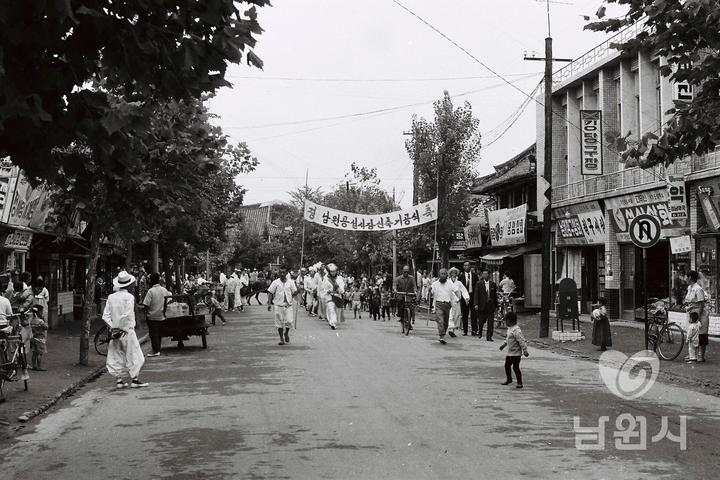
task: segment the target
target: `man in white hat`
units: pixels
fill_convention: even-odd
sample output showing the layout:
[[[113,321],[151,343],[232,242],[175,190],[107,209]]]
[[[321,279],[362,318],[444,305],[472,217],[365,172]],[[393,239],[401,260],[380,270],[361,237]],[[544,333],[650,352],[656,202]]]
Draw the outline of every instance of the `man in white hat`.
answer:
[[[268,289],[268,312],[274,307],[274,320],[280,339],[279,345],[284,345],[290,342],[289,331],[295,319],[293,304],[295,295],[297,292],[296,282],[292,279],[288,279],[288,270],[282,266],[279,271],[279,276],[273,281]]]
[[[327,275],[324,277],[321,289],[325,292],[325,300],[327,320],[332,330],[335,330],[338,322],[338,309],[340,312],[342,316],[342,309],[344,302],[343,295],[345,291],[345,287],[343,279],[338,274],[338,267],[332,263],[327,266]]]
[[[320,319],[324,319],[326,316],[326,303],[329,299],[324,287],[325,283],[325,278],[327,277],[325,265],[321,263],[316,264],[317,272],[314,278],[315,284],[317,304],[317,314]]]
[[[111,330],[113,339],[109,343],[106,363],[108,372],[116,378],[117,388],[123,388],[128,386],[124,379],[131,378],[130,387],[135,388],[144,387],[149,384],[139,381],[139,373],[144,363],[144,356],[139,342],[135,332],[136,323],[135,316],[135,297],[127,290],[133,286],[137,279],[123,269],[113,281],[116,292],[108,296],[102,318]]]
[[[315,315],[315,310],[316,306],[315,301],[316,285],[314,279],[316,272],[316,268],[313,266],[309,266],[309,273],[305,276],[304,281],[305,297],[305,307],[311,317]]]

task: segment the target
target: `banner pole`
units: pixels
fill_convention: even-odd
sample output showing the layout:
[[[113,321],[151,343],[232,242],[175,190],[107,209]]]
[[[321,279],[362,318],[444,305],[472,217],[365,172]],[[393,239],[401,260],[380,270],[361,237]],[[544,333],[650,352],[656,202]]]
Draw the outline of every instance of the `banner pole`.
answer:
[[[305,234],[305,225],[304,214],[307,200],[308,188],[308,169],[306,169],[305,188],[303,201],[302,224],[302,228],[301,251],[300,264],[299,268],[302,268],[304,264],[304,256]]]
[[[432,265],[433,273],[435,270],[435,261],[436,257],[435,253],[437,250],[438,259],[439,261],[440,250],[437,241],[438,223],[440,215],[440,198],[439,194],[440,174],[440,158],[438,158],[438,169],[436,183],[437,212],[437,216],[435,221],[433,249],[433,261]],[[439,275],[439,267],[438,269],[438,277]]]

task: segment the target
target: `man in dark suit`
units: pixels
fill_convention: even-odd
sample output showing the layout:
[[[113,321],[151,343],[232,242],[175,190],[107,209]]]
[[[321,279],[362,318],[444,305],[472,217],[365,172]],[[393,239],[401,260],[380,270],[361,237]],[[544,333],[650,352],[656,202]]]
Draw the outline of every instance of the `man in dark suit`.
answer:
[[[493,341],[494,316],[497,305],[497,287],[495,283],[490,280],[489,271],[484,268],[481,278],[474,287],[474,308],[478,313],[478,338],[482,337],[483,326],[487,323],[487,341]]]
[[[461,296],[461,311],[462,317],[463,335],[467,337],[468,331],[468,316],[470,316],[473,336],[477,335],[478,328],[477,319],[477,311],[472,307],[476,285],[479,280],[479,278],[477,274],[471,271],[471,266],[469,262],[465,262],[463,266],[463,270],[459,275],[459,280],[466,288],[470,296],[470,301],[466,302]]]

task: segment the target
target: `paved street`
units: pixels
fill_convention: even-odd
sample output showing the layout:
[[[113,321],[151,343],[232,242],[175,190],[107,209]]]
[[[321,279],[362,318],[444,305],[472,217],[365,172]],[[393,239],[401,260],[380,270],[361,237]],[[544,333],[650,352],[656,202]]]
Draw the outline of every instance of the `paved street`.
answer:
[[[35,421],[4,450],[3,478],[22,479],[162,478],[185,479],[254,479],[569,478],[709,478],[720,465],[717,446],[720,439],[720,398],[657,383],[642,400],[625,401],[611,395],[600,379],[596,363],[531,348],[531,356],[522,362],[526,389],[502,386],[504,354],[498,351],[499,335],[494,343],[462,336],[443,346],[436,341],[435,325],[419,318],[413,334],[401,337],[398,324],[349,319],[336,332],[301,312],[298,329],[292,332],[291,345],[278,346],[270,318],[264,307],[252,307],[244,313],[229,315],[229,325],[212,328],[208,350],[201,350],[199,339],[192,339],[182,352],[167,344],[162,357],[147,359],[144,378],[152,384],[147,389],[114,391],[111,378],[105,375]],[[615,449],[613,435],[616,417],[623,413],[648,416],[648,452],[629,452]],[[572,420],[578,414],[583,426],[597,425],[599,415],[610,415],[604,451],[585,452],[576,450]],[[652,444],[649,438],[660,430],[660,415],[669,416],[671,433],[678,433],[678,415],[688,414],[688,451],[667,439]]]

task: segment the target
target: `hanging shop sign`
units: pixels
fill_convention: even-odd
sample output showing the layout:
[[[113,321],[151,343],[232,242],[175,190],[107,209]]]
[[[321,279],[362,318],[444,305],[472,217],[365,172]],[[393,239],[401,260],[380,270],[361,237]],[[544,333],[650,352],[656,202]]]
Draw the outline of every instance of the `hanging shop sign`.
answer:
[[[688,209],[686,192],[685,187],[685,182],[682,177],[670,177],[667,183],[668,193],[669,199],[668,204],[671,218],[675,220],[686,220],[688,217]]]
[[[607,230],[605,220],[605,216],[600,207],[597,201],[553,209],[552,215],[557,225],[557,236],[556,241],[558,246],[587,245],[604,245],[607,239]]]
[[[683,102],[692,102],[694,98],[694,92],[693,85],[686,80],[682,81],[677,81],[673,82],[673,100]],[[693,65],[689,64],[682,64],[672,67],[675,72],[682,69],[691,69]]]
[[[716,180],[705,180],[697,184],[694,192],[697,197],[698,202],[702,209],[704,220],[704,225],[701,220],[699,227],[703,226],[715,232],[720,231],[720,181]]]
[[[48,205],[46,201],[47,192],[45,186],[42,184],[36,187],[32,187],[26,178],[21,172],[18,178],[10,209],[9,215],[7,223],[11,225],[30,227],[34,219],[34,226],[38,227],[43,225],[47,215]]]
[[[692,251],[691,241],[691,237],[688,235],[684,235],[679,237],[671,237],[670,240],[671,253],[674,254],[688,253]]]
[[[464,228],[464,232],[466,245],[466,249],[477,248],[482,247],[482,236],[481,234],[482,230],[481,225],[477,224],[478,225],[469,225]]]
[[[393,212],[381,214],[362,214],[337,210],[307,201],[304,210],[304,220],[332,228],[353,231],[373,231],[394,230],[418,226],[436,220],[438,215],[437,198],[427,202],[421,203],[409,208]]]
[[[7,234],[7,236],[3,239],[2,244],[3,248],[7,249],[18,250],[28,250],[32,242],[32,233],[19,231],[14,231]]]
[[[602,156],[602,112],[599,110],[580,110],[581,138],[581,173],[584,175],[603,175]]]
[[[527,203],[514,208],[488,211],[488,217],[490,229],[490,238],[491,244],[495,246],[514,245],[526,243],[527,205]]]
[[[0,166],[0,222],[7,223],[10,212],[10,206],[12,202],[13,196],[18,175],[18,169],[7,162],[3,162]]]
[[[666,238],[687,234],[687,219],[673,219],[670,212],[668,188],[664,188],[618,197],[610,198],[605,200],[606,209],[611,210],[611,217],[616,229],[617,242],[630,242],[629,227],[630,223],[636,216],[644,214],[651,215],[659,221],[661,228],[661,238]]]

